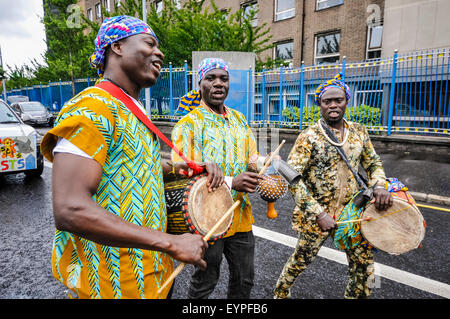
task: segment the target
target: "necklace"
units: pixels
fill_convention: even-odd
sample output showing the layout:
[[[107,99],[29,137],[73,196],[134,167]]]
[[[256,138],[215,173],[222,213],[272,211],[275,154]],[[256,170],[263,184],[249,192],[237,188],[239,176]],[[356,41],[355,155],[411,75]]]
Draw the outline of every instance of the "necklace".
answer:
[[[335,146],[343,146],[346,142],[348,138],[349,132],[349,131],[344,125],[344,138],[342,142],[340,143],[333,142],[326,133],[323,128],[321,124],[321,123],[318,124],[320,125],[318,125],[323,135],[324,135],[328,142]],[[347,125],[347,122],[344,118],[344,121]],[[320,122],[322,121],[322,119],[319,119]]]

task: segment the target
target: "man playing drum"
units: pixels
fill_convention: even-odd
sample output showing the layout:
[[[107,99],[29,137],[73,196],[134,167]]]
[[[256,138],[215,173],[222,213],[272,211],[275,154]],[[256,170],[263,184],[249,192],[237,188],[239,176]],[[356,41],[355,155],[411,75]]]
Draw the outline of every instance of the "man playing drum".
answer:
[[[53,164],[53,203],[56,232],[53,245],[52,267],[54,276],[69,288],[79,298],[165,298],[169,293],[170,285],[160,295],[156,292],[173,271],[173,258],[205,268],[206,264],[202,257],[207,245],[199,235],[185,234],[177,236],[165,233],[167,222],[163,175],[174,172],[174,168],[161,161],[159,140],[130,109],[130,102],[142,112],[146,112],[138,100],[140,89],[154,85],[160,73],[164,57],[159,48],[158,39],[150,27],[139,19],[127,16],[117,16],[105,20],[100,28],[95,44],[96,50],[91,59],[91,64],[97,69],[102,80],[98,85],[107,82],[122,94],[123,99],[118,98],[111,92],[96,86],[87,88],[65,104],[58,117],[55,127],[46,134],[41,145],[42,152]],[[209,163],[206,167],[211,179],[211,189],[223,183],[223,174],[216,164]],[[179,168],[188,170],[187,165],[180,164]]]
[[[289,155],[288,163],[296,169],[303,177],[298,184],[290,189],[296,204],[293,214],[293,229],[299,232],[299,239],[294,252],[286,263],[278,279],[274,293],[275,299],[290,298],[290,288],[300,274],[314,259],[323,243],[337,226],[336,221],[341,211],[358,191],[358,185],[353,175],[337,151],[334,143],[342,146],[352,167],[356,170],[360,164],[367,173],[369,179],[368,186],[376,185],[373,191],[376,209],[385,210],[392,204],[392,196],[384,188],[386,178],[380,158],[376,153],[364,126],[344,120],[344,116],[350,95],[350,90],[338,74],[335,78],[319,86],[316,91],[315,102],[319,107],[323,118],[319,120],[325,122],[339,139],[339,143],[333,142],[320,127],[319,122],[301,132],[296,141]],[[366,246],[360,246],[345,249],[349,265],[348,271],[349,275],[344,298],[366,298],[370,296],[374,275],[374,255],[372,250]]]
[[[257,173],[248,172],[248,165],[251,158],[258,156],[256,142],[252,132],[243,114],[223,104],[229,91],[229,76],[227,63],[221,59],[213,58],[207,58],[200,63],[198,72],[199,76],[200,105],[194,108],[175,125],[172,134],[173,143],[190,159],[201,162],[205,161],[217,163],[224,173],[226,180],[231,187],[234,201],[240,200],[242,204],[235,210],[231,227],[224,238],[218,240],[206,250],[204,258],[207,263],[206,271],[197,268],[193,274],[188,295],[190,299],[206,298],[212,293],[219,279],[222,254],[226,257],[230,270],[230,277],[227,298],[249,298],[253,284],[254,270],[254,239],[252,231],[253,218],[251,205],[247,193],[255,192],[257,184],[260,178]],[[178,156],[172,151],[172,160],[176,162],[180,161]]]

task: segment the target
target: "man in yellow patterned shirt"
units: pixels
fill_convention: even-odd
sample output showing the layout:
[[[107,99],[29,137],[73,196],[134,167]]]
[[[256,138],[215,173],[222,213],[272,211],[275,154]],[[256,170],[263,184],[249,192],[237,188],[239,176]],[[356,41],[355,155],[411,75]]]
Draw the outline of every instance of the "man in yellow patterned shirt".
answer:
[[[213,291],[219,279],[222,254],[226,257],[230,271],[228,298],[241,299],[249,298],[253,284],[254,270],[254,239],[252,231],[253,218],[251,205],[248,198],[247,192],[255,192],[259,177],[257,173],[248,171],[249,161],[257,155],[256,141],[244,115],[237,111],[223,104],[228,94],[229,84],[228,66],[224,60],[213,58],[209,58],[202,61],[199,66],[199,72],[200,80],[199,84],[201,98],[200,105],[194,108],[175,125],[172,134],[172,139],[175,145],[191,160],[213,162],[217,163],[224,173],[226,179],[232,177],[232,181],[228,183],[231,187],[234,200],[240,200],[242,205],[235,210],[231,227],[223,239],[218,240],[206,250],[204,258],[208,264],[205,272],[197,268],[192,277],[188,298],[207,298]],[[180,161],[178,156],[172,151],[172,160],[176,162]]]
[[[53,163],[52,175],[53,209],[56,229],[53,245],[52,263],[53,275],[73,292],[79,298],[166,298],[170,292],[170,285],[159,294],[158,290],[173,271],[173,258],[205,268],[207,264],[201,259],[207,245],[200,236],[191,234],[171,235],[166,233],[167,221],[163,179],[174,167],[161,160],[159,140],[129,108],[125,102],[107,90],[96,86],[85,89],[65,104],[58,117],[55,127],[46,134],[41,145],[42,152],[47,159]],[[100,28],[91,62],[104,80],[99,84],[110,83],[140,109],[146,112],[138,100],[140,89],[154,85],[159,76],[164,57],[159,48],[158,39],[149,26],[137,18],[126,16],[106,18]],[[221,172],[217,165],[206,164],[208,173]]]

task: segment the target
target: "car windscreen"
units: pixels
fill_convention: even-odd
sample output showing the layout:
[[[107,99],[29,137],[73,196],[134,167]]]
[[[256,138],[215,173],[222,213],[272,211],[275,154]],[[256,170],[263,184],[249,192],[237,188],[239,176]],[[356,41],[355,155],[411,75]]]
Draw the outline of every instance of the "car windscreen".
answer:
[[[41,103],[35,102],[28,102],[24,103],[20,103],[20,106],[24,112],[31,111],[41,111],[45,110],[45,108]]]
[[[2,102],[0,102],[0,124],[11,123],[20,123],[20,122],[16,117],[14,113]]]

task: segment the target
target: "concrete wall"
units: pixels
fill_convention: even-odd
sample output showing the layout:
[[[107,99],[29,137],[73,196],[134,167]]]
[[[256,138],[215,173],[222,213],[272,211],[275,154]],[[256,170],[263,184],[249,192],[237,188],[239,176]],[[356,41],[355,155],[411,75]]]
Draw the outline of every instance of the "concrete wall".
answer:
[[[205,58],[213,57],[222,59],[226,61],[232,70],[249,70],[250,66],[254,70],[255,66],[256,54],[249,52],[220,51],[192,51],[192,62],[195,79],[194,83],[198,83],[197,72],[197,68],[200,62]]]
[[[399,53],[406,53],[416,51],[450,47],[450,21],[449,17],[450,11],[450,0],[390,0],[385,3],[384,19],[383,48],[382,57],[392,56],[395,49],[399,49]]]

